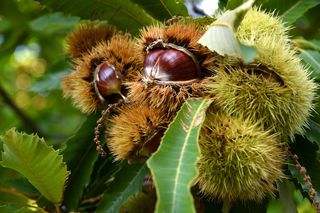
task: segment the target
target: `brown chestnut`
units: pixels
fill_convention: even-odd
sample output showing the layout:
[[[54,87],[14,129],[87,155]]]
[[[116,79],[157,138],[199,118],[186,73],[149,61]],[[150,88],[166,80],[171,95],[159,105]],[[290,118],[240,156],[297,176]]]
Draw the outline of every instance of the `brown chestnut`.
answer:
[[[155,41],[158,43],[153,43],[151,47],[148,48],[144,63],[144,70],[143,79],[146,83],[156,81],[163,84],[170,83],[186,83],[200,78],[200,71],[198,63],[193,54],[186,49],[177,45],[171,44],[162,43],[162,41]]]
[[[121,78],[117,73],[114,67],[115,66],[110,65],[107,63],[103,63],[99,65],[96,68],[94,75],[94,86],[95,90],[99,97],[101,101],[104,101],[107,96],[114,94],[121,94],[121,84],[122,86]]]

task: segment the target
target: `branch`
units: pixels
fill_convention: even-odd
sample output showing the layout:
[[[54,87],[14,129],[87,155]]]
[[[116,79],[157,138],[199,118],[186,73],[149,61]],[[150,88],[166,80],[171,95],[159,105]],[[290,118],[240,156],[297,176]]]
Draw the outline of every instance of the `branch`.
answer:
[[[43,133],[37,126],[33,121],[33,120],[28,117],[15,103],[9,96],[4,89],[3,89],[0,84],[0,95],[5,103],[12,109],[24,124],[24,125],[27,129],[33,131],[31,132],[37,133],[40,137],[44,137],[44,135]]]

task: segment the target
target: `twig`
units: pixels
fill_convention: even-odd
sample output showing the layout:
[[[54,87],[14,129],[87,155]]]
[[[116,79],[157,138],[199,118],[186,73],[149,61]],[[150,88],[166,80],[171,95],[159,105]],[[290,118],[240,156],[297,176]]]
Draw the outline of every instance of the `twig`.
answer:
[[[33,121],[33,120],[26,115],[15,103],[9,96],[5,90],[0,86],[0,95],[5,103],[12,109],[24,124],[25,127],[33,132],[38,134],[40,137],[44,137],[44,135],[43,133],[37,126]]]
[[[122,104],[123,101],[119,101],[119,102],[113,104],[109,104],[107,108],[102,111],[101,114],[100,118],[97,120],[95,130],[94,128],[94,132],[95,138],[94,136],[94,141],[96,145],[96,149],[97,151],[101,156],[102,157],[106,157],[107,153],[103,150],[103,144],[102,146],[99,138],[100,136],[100,129],[102,126],[106,116],[107,116],[112,108],[117,106],[121,104]]]
[[[296,168],[299,172],[301,174],[305,177],[303,178],[309,190],[309,194],[311,199],[312,199],[313,203],[315,206],[317,210],[317,213],[320,213],[320,200],[317,199],[317,192],[314,188],[312,184],[310,176],[307,173],[307,171],[305,167],[301,166],[300,162],[298,161],[299,159],[298,155],[294,154],[288,150],[288,153],[291,158],[295,161],[295,166]]]

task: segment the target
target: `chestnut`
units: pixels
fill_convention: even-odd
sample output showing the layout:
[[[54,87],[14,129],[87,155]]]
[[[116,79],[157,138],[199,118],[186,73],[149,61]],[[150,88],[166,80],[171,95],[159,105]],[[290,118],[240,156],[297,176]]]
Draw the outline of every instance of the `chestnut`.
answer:
[[[185,48],[171,43],[165,43],[160,40],[157,40],[150,45],[147,49],[147,55],[146,53],[144,64],[143,81],[147,83],[151,82],[155,82],[163,84],[174,84],[187,83],[192,82],[200,78],[200,69],[199,64],[194,55],[189,51]]]
[[[97,66],[94,73],[94,85],[95,91],[99,97],[100,101],[104,101],[107,96],[114,94],[120,94],[121,96],[121,87],[122,83],[121,78],[117,73],[114,66],[108,64],[108,63],[104,62]]]

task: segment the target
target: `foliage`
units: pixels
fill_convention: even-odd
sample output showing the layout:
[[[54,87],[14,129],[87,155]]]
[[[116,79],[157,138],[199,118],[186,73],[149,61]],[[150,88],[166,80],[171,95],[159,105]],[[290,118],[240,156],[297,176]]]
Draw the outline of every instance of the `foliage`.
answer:
[[[212,101],[209,99],[204,99],[196,100],[190,99],[183,105],[168,129],[157,152],[147,161],[147,165],[148,165],[154,178],[155,185],[157,189],[157,196],[158,200],[156,208],[156,211],[173,212],[194,212],[192,196],[190,190],[193,180],[196,176],[197,172],[195,166],[199,152],[199,146],[193,142],[198,140],[200,129],[205,118],[205,111]],[[176,147],[178,149],[172,149],[172,147]],[[193,166],[193,169],[189,168]]]
[[[142,190],[145,182],[144,178],[149,171],[147,165],[155,179],[158,197],[157,212],[166,211],[161,202],[171,202],[176,199],[190,198],[190,184],[196,173],[189,168],[178,166],[180,162],[165,162],[173,156],[183,156],[192,151],[190,162],[193,166],[198,156],[196,143],[202,120],[201,116],[205,108],[206,100],[190,100],[185,103],[175,119],[167,130],[159,150],[149,160],[147,164],[130,164],[114,162],[111,155],[104,158],[98,156],[93,142],[95,125],[98,118],[98,113],[87,117],[74,108],[69,100],[63,99],[59,81],[70,71],[70,62],[65,53],[65,37],[77,24],[92,20],[106,21],[121,30],[136,35],[144,26],[163,21],[174,15],[188,16],[183,1],[107,0],[94,2],[83,0],[62,1],[46,0],[0,0],[0,63],[1,67],[0,90],[0,133],[2,137],[0,144],[1,155],[0,178],[0,212],[51,212],[72,211],[91,212],[96,210],[100,212],[118,212],[125,201]],[[255,4],[266,10],[275,12],[291,27],[289,33],[303,63],[309,68],[310,74],[316,82],[320,82],[320,30],[316,28],[319,18],[320,2],[315,0],[291,0],[287,1],[269,0],[256,0]],[[296,167],[292,165],[285,168],[288,181],[279,185],[280,193],[259,203],[236,203],[229,208],[230,212],[281,212],[296,208],[300,212],[315,212],[306,183]],[[314,110],[310,125],[303,136],[296,136],[294,142],[290,144],[292,151],[298,155],[301,165],[306,168],[319,199],[320,184],[319,180],[320,156],[320,100],[314,103]],[[213,201],[195,195],[195,209],[202,212],[227,210],[226,204],[217,201]],[[244,0],[219,1],[220,10],[233,9],[242,4]],[[186,174],[186,179],[174,187],[162,180],[166,174],[169,181],[178,177],[177,173]],[[240,45],[243,56],[251,60],[256,51]],[[184,200],[185,208],[193,208],[193,200]],[[168,195],[175,190],[180,192],[171,197],[163,194],[167,191]],[[170,143],[171,152],[167,151],[169,142],[177,139],[176,144]],[[163,167],[170,169],[172,174],[163,173]],[[192,195],[197,194],[196,188],[191,188]],[[188,136],[187,131],[196,131]],[[19,130],[10,129],[15,126]]]
[[[2,160],[1,165],[5,167],[13,169],[19,172],[29,180],[40,192],[43,195],[49,200],[54,203],[60,203],[62,200],[62,195],[67,178],[69,174],[67,171],[66,166],[62,161],[62,156],[58,156],[58,151],[53,149],[52,147],[48,147],[45,141],[34,135],[27,135],[23,133],[19,133],[14,129],[10,129],[2,139],[4,144],[3,145]]]

